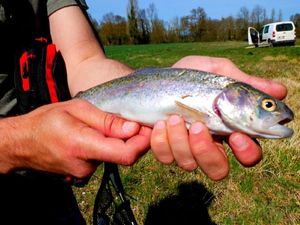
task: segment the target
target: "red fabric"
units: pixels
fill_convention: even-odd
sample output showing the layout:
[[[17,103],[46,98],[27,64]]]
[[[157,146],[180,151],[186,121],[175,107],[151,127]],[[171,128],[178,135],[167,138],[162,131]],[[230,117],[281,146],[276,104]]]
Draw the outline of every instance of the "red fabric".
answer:
[[[30,77],[28,73],[29,73],[29,68],[28,63],[29,65],[28,60],[31,58],[35,58],[36,56],[32,54],[28,54],[28,52],[24,52],[21,57],[20,60],[20,73],[22,81],[22,87],[24,91],[29,91],[30,89]]]
[[[49,41],[47,39],[43,37],[38,37],[40,38],[36,38],[35,40],[41,42],[47,43]]]
[[[45,72],[46,70],[46,80],[50,97],[52,103],[57,102],[58,102],[58,98],[53,77],[53,73],[52,72],[54,60],[56,53],[56,48],[54,44],[51,44],[47,46],[46,65]]]

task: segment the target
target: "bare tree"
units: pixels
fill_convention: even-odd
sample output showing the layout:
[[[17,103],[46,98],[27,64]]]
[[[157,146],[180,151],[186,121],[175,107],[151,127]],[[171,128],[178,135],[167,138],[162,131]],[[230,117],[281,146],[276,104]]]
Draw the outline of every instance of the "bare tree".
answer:
[[[261,6],[257,5],[253,8],[251,16],[252,24],[253,25],[259,29],[262,27],[262,23],[264,19],[264,10]]]
[[[248,27],[249,22],[250,18],[250,13],[248,9],[249,8],[243,7],[242,8],[241,7],[237,17],[242,20],[245,26]]]
[[[242,40],[246,39],[246,37],[249,25],[250,17],[250,13],[247,7],[241,7],[237,15],[236,22],[235,20],[236,28],[236,36],[237,40]]]
[[[297,13],[293,15],[290,17],[290,20],[294,22],[295,25],[298,29],[300,26],[300,13]]]
[[[207,30],[206,24],[207,20],[207,15],[204,9],[200,7],[191,10],[191,14],[189,18],[189,20],[190,32],[193,37],[195,41],[201,41],[205,34],[205,33]]]
[[[158,20],[158,16],[157,9],[154,3],[151,3],[147,9],[146,9],[148,17],[150,21],[150,22],[151,30],[154,23],[155,20]]]
[[[154,3],[151,3],[147,9],[147,13],[150,23],[151,30],[150,33],[150,42],[153,43],[162,43],[167,41],[167,33],[165,23],[164,21],[159,19],[157,9]]]
[[[150,35],[151,44],[152,43],[162,43],[166,42],[166,32],[164,22],[163,20],[157,20],[159,19],[155,20],[153,26],[152,31]]]
[[[267,15],[267,12],[265,8],[263,8],[262,17],[262,24],[265,24],[269,23],[270,20],[269,19]]]
[[[133,44],[138,44],[140,36],[138,28],[138,17],[137,19],[138,13],[138,9],[137,0],[129,0],[128,5],[127,11],[128,23],[129,34]]]
[[[297,13],[293,15],[290,17],[291,22],[292,21],[293,21],[297,29],[296,30],[297,33],[296,34],[299,39],[300,37],[300,13]]]
[[[276,14],[276,12],[274,8],[273,8],[271,12],[270,22],[275,22],[276,18],[275,20]]]
[[[189,16],[185,16],[180,19],[180,35],[182,40],[185,41],[189,41],[190,37],[191,37],[190,32],[191,34],[190,29],[189,20]]]
[[[282,21],[283,19],[283,14],[281,8],[278,13],[278,21]]]
[[[145,9],[141,9],[140,11],[139,9],[138,20],[138,25],[140,32],[140,43],[144,44],[149,43],[150,37],[150,26],[149,21],[146,15],[146,11]]]
[[[167,32],[166,36],[167,34],[167,41],[170,42],[179,42],[180,40],[180,19],[177,17],[176,17],[169,23],[168,27]]]

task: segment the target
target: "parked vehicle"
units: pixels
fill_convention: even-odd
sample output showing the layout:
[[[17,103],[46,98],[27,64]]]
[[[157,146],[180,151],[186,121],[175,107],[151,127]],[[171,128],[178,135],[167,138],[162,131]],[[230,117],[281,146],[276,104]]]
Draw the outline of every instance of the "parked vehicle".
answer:
[[[265,46],[284,45],[295,45],[296,39],[296,31],[294,23],[291,21],[284,21],[282,22],[270,23],[263,26],[263,27],[259,33],[255,28],[251,27],[248,28],[248,41],[249,45],[253,45],[257,47]]]

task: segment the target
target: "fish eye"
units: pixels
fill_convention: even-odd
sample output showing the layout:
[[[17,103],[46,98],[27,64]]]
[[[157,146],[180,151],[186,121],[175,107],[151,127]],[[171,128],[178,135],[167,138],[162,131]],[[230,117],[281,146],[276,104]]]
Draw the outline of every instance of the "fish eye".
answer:
[[[263,109],[269,112],[273,112],[276,108],[276,102],[272,99],[265,99],[261,101],[263,102],[262,103],[261,105]]]

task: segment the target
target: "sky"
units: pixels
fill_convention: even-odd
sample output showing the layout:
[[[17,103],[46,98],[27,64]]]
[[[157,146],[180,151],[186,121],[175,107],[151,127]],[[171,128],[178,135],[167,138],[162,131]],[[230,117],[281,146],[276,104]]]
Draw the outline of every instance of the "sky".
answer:
[[[169,22],[176,17],[182,17],[190,14],[191,9],[199,7],[204,8],[208,16],[213,19],[218,19],[229,16],[236,16],[241,7],[245,6],[251,11],[257,4],[267,10],[268,17],[270,17],[272,8],[275,8],[277,15],[281,8],[283,19],[285,20],[289,20],[290,16],[300,12],[300,0],[137,0],[140,9],[146,9],[152,3],[154,3],[157,9],[159,18]],[[104,15],[111,12],[117,15],[125,17],[127,8],[128,0],[86,0],[89,7],[88,11],[95,20],[100,21]]]

